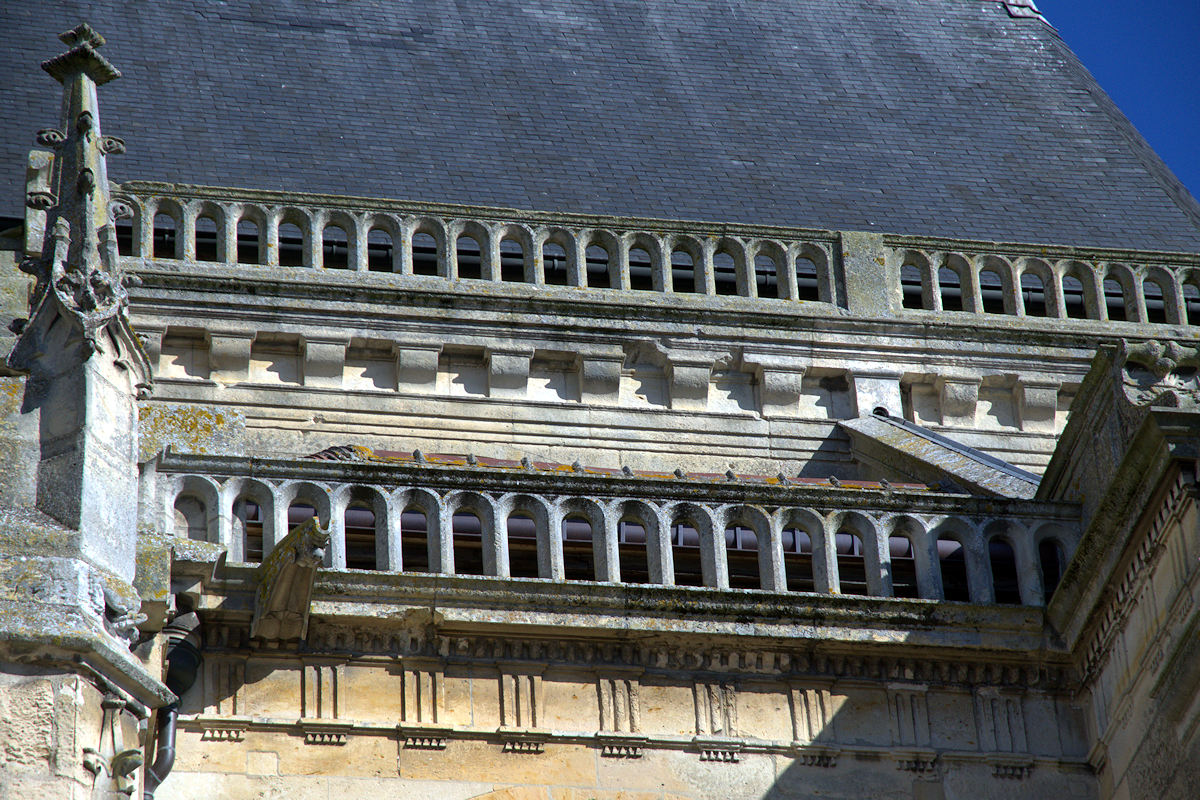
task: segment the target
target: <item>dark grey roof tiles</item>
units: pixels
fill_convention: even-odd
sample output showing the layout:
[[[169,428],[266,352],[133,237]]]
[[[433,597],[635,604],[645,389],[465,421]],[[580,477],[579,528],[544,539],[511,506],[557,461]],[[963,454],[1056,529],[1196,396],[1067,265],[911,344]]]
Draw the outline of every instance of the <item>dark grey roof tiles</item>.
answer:
[[[733,3],[713,1],[458,0],[241,3],[159,0],[152,3],[7,0],[0,9],[1,49],[0,214],[19,215],[26,157],[35,129],[57,123],[58,88],[37,66],[61,50],[56,34],[85,19],[109,38],[104,52],[126,75],[101,89],[105,132],[127,139],[129,154],[110,161],[110,178],[159,180],[561,210],[1136,248],[1200,251],[1200,208],[1106,97],[1049,26],[1037,19],[1013,19],[999,2],[976,0],[769,0]]]

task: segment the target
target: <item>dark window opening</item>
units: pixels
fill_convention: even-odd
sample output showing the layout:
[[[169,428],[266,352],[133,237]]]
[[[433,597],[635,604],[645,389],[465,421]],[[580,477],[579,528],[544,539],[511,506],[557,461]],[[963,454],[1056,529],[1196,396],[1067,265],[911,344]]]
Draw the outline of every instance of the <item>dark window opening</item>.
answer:
[[[353,505],[346,509],[344,517],[344,532],[346,551],[346,566],[350,569],[375,570],[377,566],[375,515],[371,509],[364,506]]]
[[[835,535],[840,589],[842,594],[867,596],[869,594],[863,546],[861,538],[856,534],[844,531]]]
[[[696,293],[697,285],[695,273],[695,265],[691,254],[685,251],[677,250],[671,254],[672,290],[679,293]]]
[[[623,583],[633,583],[646,584],[651,583],[649,571],[645,528],[637,522],[622,520],[618,525],[618,549],[621,579]]]
[[[1190,282],[1183,285],[1183,297],[1185,305],[1186,317],[1187,324],[1193,326],[1200,325],[1200,288]]]
[[[198,216],[195,222],[195,260],[206,262],[214,262],[218,260],[217,233],[217,226],[215,220],[207,216]]]
[[[610,256],[606,249],[597,245],[592,245],[586,249],[586,285],[590,288],[611,288],[612,284],[610,268]]]
[[[520,512],[509,516],[507,523],[507,537],[509,557],[509,573],[512,577],[535,578],[540,576],[538,563],[536,527],[533,518]]]
[[[566,580],[590,581],[596,579],[591,525],[587,520],[577,516],[572,516],[563,520],[561,533],[563,552],[564,576]]]
[[[278,233],[278,245],[279,265],[297,267],[304,266],[304,244],[301,230],[297,225],[290,223],[279,224]]]
[[[439,256],[437,243],[434,237],[427,233],[415,233],[412,238],[412,271],[413,275],[430,276],[435,276],[439,274],[438,268]]]
[[[903,265],[900,273],[901,279],[902,299],[903,307],[909,309],[924,309],[923,287],[921,273],[917,267],[912,265]]]
[[[816,264],[811,259],[804,257],[798,257],[795,263],[795,270],[797,289],[797,299],[805,301],[821,301],[818,269]],[[918,276],[918,302],[920,297]]]
[[[462,235],[457,238],[456,245],[456,256],[459,279],[482,279],[482,254],[480,246],[476,239],[467,235]]]
[[[1143,294],[1146,308],[1147,322],[1165,324],[1167,320],[1164,291],[1159,283],[1152,279],[1144,279],[1143,284]]]
[[[704,586],[699,545],[699,534],[697,529],[685,523],[673,524],[671,538],[675,585],[682,586]]]
[[[1087,319],[1086,299],[1083,284],[1079,279],[1073,276],[1064,276],[1062,280],[1064,304],[1068,318]]]
[[[158,214],[154,217],[153,226],[153,257],[157,259],[176,259],[176,248],[177,224],[174,218],[166,214]]]
[[[1021,277],[1021,287],[1026,316],[1034,316],[1043,317],[1047,316],[1046,294],[1044,282],[1040,276],[1032,273],[1024,273]]]
[[[130,219],[120,219],[115,221],[114,226],[119,256],[129,256],[133,255],[133,228]]]
[[[782,547],[786,582],[788,591],[810,592],[815,591],[812,560],[812,544],[809,534],[801,530],[793,528],[782,530]]]
[[[1001,538],[993,538],[989,543],[989,553],[995,598],[996,602],[1002,604],[1020,604],[1020,598],[1018,578],[1015,556],[1012,546]]]
[[[567,254],[565,249],[557,243],[548,242],[543,247],[543,277],[546,285],[567,286],[569,282],[568,277]]]
[[[387,272],[392,272],[394,268],[394,260],[393,239],[388,232],[379,228],[373,228],[368,232],[367,253],[368,271]]]
[[[745,589],[761,589],[761,580],[758,567],[758,543],[756,533],[750,528],[738,526],[728,527],[724,532],[726,547],[727,568],[730,588]]]
[[[454,575],[484,575],[480,518],[472,512],[461,511],[454,514],[452,518],[452,535],[454,559]]]
[[[237,229],[237,264],[261,264],[260,243],[260,228],[254,221],[243,219],[238,222]]]
[[[1127,321],[1125,296],[1122,284],[1116,280],[1105,280],[1103,286],[1104,295],[1108,319],[1112,321]]]
[[[893,596],[900,598],[919,598],[919,592],[915,556],[911,542],[906,536],[891,536],[888,543],[891,563],[891,573],[893,588]]]
[[[945,600],[966,602],[970,600],[965,554],[965,550],[961,543],[955,540],[946,538],[938,538],[937,543],[937,549],[943,587],[943,595]]]
[[[328,269],[346,269],[350,267],[349,260],[347,232],[338,225],[329,225],[324,230],[322,236],[322,265]]]
[[[777,299],[781,297],[778,276],[778,267],[775,259],[768,255],[760,254],[755,258],[755,275],[757,297]]]
[[[962,283],[958,273],[947,267],[939,268],[938,275],[942,307],[943,311],[964,311],[964,306],[962,294],[963,290]]]
[[[401,516],[401,549],[402,571],[407,572],[429,572],[427,516],[421,510],[410,508],[404,511]]]
[[[634,248],[629,251],[628,259],[630,286],[631,290],[648,291],[653,291],[653,265],[650,255],[646,250],[639,248]]]
[[[979,273],[980,293],[984,313],[993,314],[1006,314],[1005,293],[1005,285],[999,274],[991,270],[984,270]]]
[[[500,242],[501,280],[508,282],[526,282],[524,247],[520,242],[512,239],[506,239]]]
[[[263,557],[264,541],[264,521],[261,507],[254,501],[240,499],[234,504],[233,513],[241,529],[243,546],[243,561],[251,563],[260,563]]]
[[[714,254],[713,267],[716,295],[734,296],[738,295],[737,269],[734,257],[728,252],[722,251]]]
[[[1061,545],[1052,539],[1044,539],[1039,543],[1038,550],[1042,578],[1044,597],[1044,602],[1048,604],[1053,594],[1060,582],[1065,568],[1065,560]]]

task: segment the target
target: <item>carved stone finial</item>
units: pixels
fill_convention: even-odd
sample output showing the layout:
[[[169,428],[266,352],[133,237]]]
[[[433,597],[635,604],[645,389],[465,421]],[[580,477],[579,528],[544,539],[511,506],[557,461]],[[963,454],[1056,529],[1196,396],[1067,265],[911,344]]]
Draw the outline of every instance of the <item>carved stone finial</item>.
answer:
[[[105,39],[89,25],[85,22],[59,35],[58,39],[72,49],[43,63],[41,67],[53,77],[65,84],[75,72],[84,73],[98,86],[122,76],[120,72],[106,59],[94,50],[105,44]]]
[[[132,367],[133,384],[150,384],[149,363],[124,314],[129,299],[120,272],[105,155],[124,151],[122,140],[101,135],[96,87],[120,76],[119,72],[94,50],[105,42],[86,22],[59,36],[72,49],[42,64],[43,68],[63,85],[63,117],[58,128],[39,130],[37,142],[54,150],[48,187],[29,192],[25,201],[33,209],[47,212],[42,256],[22,263],[22,269],[38,278],[30,303],[30,322],[9,357],[9,366],[20,371],[37,371],[43,362],[57,360],[74,344],[47,349],[43,340],[56,319],[65,316],[79,327],[80,339],[77,355],[86,361],[97,348],[99,332],[114,323],[116,329],[112,338],[118,350],[114,357]],[[47,365],[51,372],[62,368],[59,360],[57,366]]]

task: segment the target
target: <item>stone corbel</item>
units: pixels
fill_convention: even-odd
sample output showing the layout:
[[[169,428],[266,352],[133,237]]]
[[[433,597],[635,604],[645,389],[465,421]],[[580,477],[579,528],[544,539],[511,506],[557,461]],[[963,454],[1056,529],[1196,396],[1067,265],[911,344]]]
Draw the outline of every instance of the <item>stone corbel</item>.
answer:
[[[666,371],[670,389],[670,406],[672,410],[695,411],[707,410],[709,387],[716,358],[710,354],[673,351],[667,354],[668,364]]]
[[[346,350],[349,343],[349,337],[340,335],[320,336],[305,334],[303,343],[304,370],[303,375],[304,385],[322,388],[341,388],[344,371]]]
[[[278,543],[257,569],[257,586],[254,612],[251,624],[251,638],[275,647],[300,641],[306,637],[313,585],[330,538],[328,530],[320,528],[315,518],[300,525]]]
[[[1026,431],[1054,433],[1060,383],[1057,381],[1020,378],[1014,386],[1014,398],[1020,421],[1021,430]]]
[[[865,367],[855,367],[850,370],[850,378],[856,403],[856,415],[860,417],[872,414],[876,409],[883,408],[889,416],[902,417],[902,408],[900,386],[901,372]]]
[[[494,398],[511,399],[520,399],[526,397],[529,375],[529,370],[534,350],[529,347],[488,347],[486,353],[486,359],[488,367],[489,396]]]
[[[626,359],[624,351],[618,347],[607,349],[585,350],[579,353],[581,401],[585,403],[614,405],[618,404],[621,372]]]
[[[434,343],[408,342],[394,344],[397,361],[397,387],[402,391],[425,394],[436,393],[438,374],[438,366],[442,345]]]
[[[935,380],[935,389],[938,395],[941,424],[946,425],[975,426],[981,381],[980,377],[940,376]]]
[[[783,356],[746,353],[743,358],[744,365],[753,370],[759,384],[760,408],[763,416],[796,416],[799,411],[799,403],[806,366],[798,363],[796,359]]]
[[[248,380],[251,349],[256,334],[252,331],[208,331],[210,378],[218,383],[227,384],[241,383]]]
[[[136,335],[142,344],[152,369],[158,372],[162,343],[166,330],[166,326],[146,323],[139,323],[135,331]]]

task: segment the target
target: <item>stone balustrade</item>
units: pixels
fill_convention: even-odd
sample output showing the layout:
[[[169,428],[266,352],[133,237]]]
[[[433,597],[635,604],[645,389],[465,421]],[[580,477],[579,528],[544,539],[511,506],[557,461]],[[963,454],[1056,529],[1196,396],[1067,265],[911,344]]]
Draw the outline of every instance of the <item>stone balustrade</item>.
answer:
[[[470,281],[811,302],[842,307],[861,314],[959,311],[978,315],[1182,325],[1200,323],[1200,255],[940,239],[895,235],[869,235],[813,229],[628,218],[187,186],[129,181],[114,195],[133,215],[118,225],[121,254],[134,257],[234,265],[288,266]],[[874,272],[882,263],[890,274],[884,279]]]
[[[889,266],[900,274],[904,308],[937,312],[952,311],[969,313],[1133,323],[1200,324],[1200,255],[1013,245],[923,240],[911,237],[884,237]]]
[[[1073,505],[975,499],[931,492],[923,487],[732,475],[662,474],[528,463],[505,465],[469,457],[406,455],[376,456],[363,448],[337,448],[331,461],[291,461],[163,454],[153,463],[152,498],[143,502],[146,524],[225,546],[233,561],[258,560],[300,520],[315,515],[332,532],[327,567],[568,581],[572,580],[901,597],[1042,605],[1078,542]]]
[[[125,184],[118,196],[133,211],[121,244],[124,255],[193,261],[389,272],[409,276],[593,288],[833,302],[834,292],[831,264],[837,236],[827,231],[555,214],[490,208],[247,192],[240,196],[221,190],[137,182]]]

